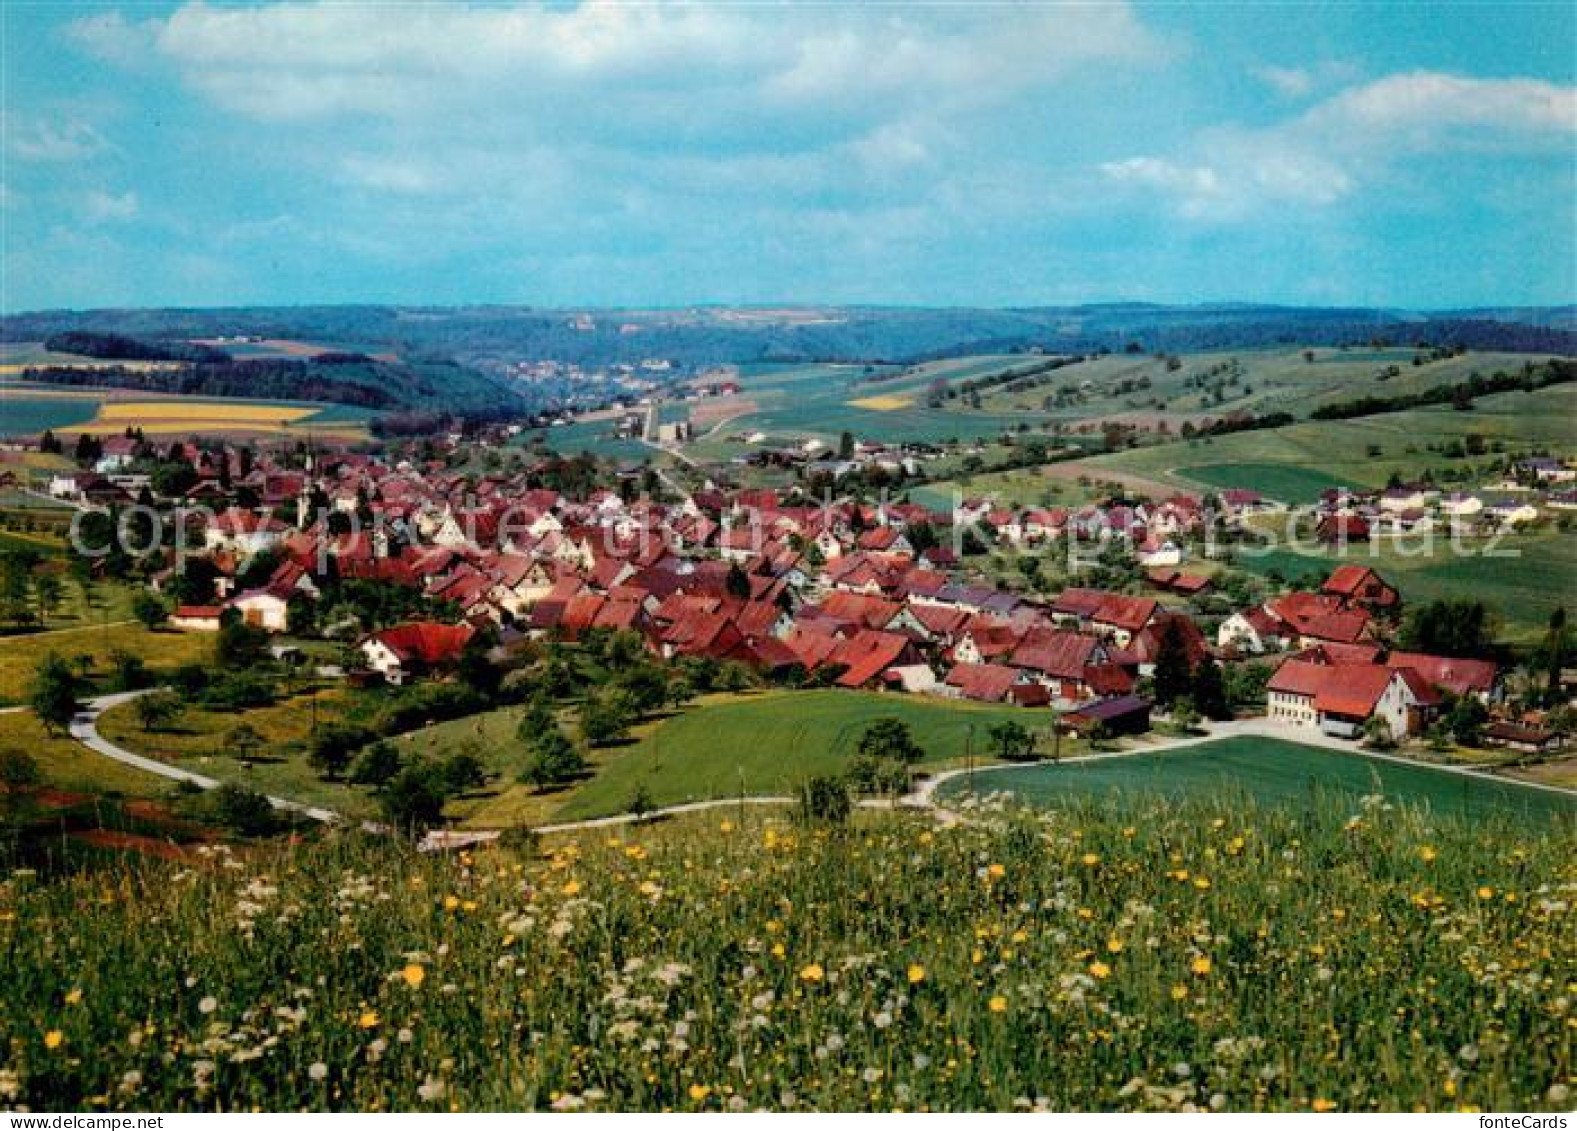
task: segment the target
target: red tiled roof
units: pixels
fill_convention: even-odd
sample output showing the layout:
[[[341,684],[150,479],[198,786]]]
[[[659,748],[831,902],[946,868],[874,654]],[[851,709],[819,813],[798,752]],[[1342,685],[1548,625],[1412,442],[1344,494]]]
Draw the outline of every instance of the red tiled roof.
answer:
[[[406,623],[372,634],[372,638],[383,644],[404,663],[416,662],[429,666],[435,666],[457,659],[474,634],[474,629],[468,625],[448,625],[424,621]]]
[[[1442,657],[1420,653],[1395,651],[1390,654],[1385,663],[1390,668],[1410,668],[1430,684],[1457,695],[1489,692],[1494,684],[1498,666],[1492,661]]]
[[[1131,632],[1137,632],[1147,624],[1155,614],[1157,602],[1150,598],[1131,597],[1117,594],[1107,594],[1090,618],[1095,622]]]
[[[1019,674],[1014,668],[995,664],[958,664],[949,672],[945,682],[959,691],[966,698],[987,702],[1000,702],[1006,699],[1012,687],[1017,683]]]
[[[1053,631],[1033,633],[1012,653],[1011,662],[1014,666],[1032,670],[1057,679],[1081,680],[1093,654],[1099,650],[1101,644],[1096,638],[1078,633]]]
[[[835,681],[841,686],[856,688],[875,680],[883,671],[903,658],[911,646],[907,638],[898,634],[864,630],[840,644],[829,657],[827,662],[847,668]]]

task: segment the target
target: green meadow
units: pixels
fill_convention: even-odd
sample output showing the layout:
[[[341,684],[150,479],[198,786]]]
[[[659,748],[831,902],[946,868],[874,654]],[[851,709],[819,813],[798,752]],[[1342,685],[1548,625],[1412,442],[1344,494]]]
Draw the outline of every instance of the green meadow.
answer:
[[[1228,738],[1171,751],[1129,754],[1070,763],[995,769],[977,776],[973,787],[979,792],[1006,791],[1022,802],[1035,805],[1067,805],[1092,800],[1144,801],[1149,798],[1225,800],[1234,796],[1261,806],[1285,805],[1297,809],[1317,809],[1325,800],[1354,807],[1365,796],[1380,795],[1392,806],[1417,807],[1434,816],[1480,821],[1495,816],[1560,823],[1571,829],[1577,821],[1577,795],[1557,793],[1502,780],[1491,780],[1344,751],[1337,751],[1270,738]],[[955,801],[970,790],[968,780],[956,777],[938,787],[941,798]]]
[[[8,962],[0,1035],[8,1102],[32,1110],[687,1110],[1560,1111],[1570,1109],[1571,1028],[1565,989],[1577,957],[1569,898],[1577,850],[1570,828],[1493,816],[1472,822],[1371,809],[1353,823],[1351,806],[1265,807],[1225,790],[1195,800],[984,813],[948,828],[923,815],[873,814],[843,826],[798,821],[786,812],[717,813],[457,854],[419,855],[393,841],[346,832],[251,848],[185,847],[170,861],[128,856],[58,879],[11,871],[0,884],[0,942]]]

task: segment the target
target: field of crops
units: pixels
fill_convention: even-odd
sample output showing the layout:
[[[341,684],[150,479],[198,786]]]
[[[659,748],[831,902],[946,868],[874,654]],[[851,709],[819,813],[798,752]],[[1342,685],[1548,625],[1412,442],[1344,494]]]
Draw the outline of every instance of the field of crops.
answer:
[[[34,383],[0,382],[0,435],[25,436],[51,429],[59,433],[121,434],[128,427],[136,427],[149,435],[179,435],[250,433],[319,434],[353,439],[364,437],[370,412],[352,406],[134,394],[105,389],[58,388]]]
[[[1577,846],[1568,830],[1422,819],[1381,808],[1262,809],[1225,798],[1127,811],[1082,807],[940,827],[926,817],[873,816],[849,828],[810,827],[777,815],[711,816],[452,857],[419,857],[389,842],[346,834],[320,843],[226,852],[176,863],[128,858],[82,876],[48,881],[13,872],[0,885],[0,944],[7,956],[7,1007],[0,1015],[1,1077],[9,1102],[33,1109],[579,1109],[1544,1110],[1569,1108],[1572,1091],[1570,974],[1577,957],[1571,907]]]
[[[1134,754],[1066,764],[995,769],[977,777],[973,787],[980,791],[1006,791],[1023,802],[1039,805],[1064,805],[1086,799],[1109,799],[1143,803],[1146,798],[1241,798],[1263,806],[1318,807],[1324,797],[1351,806],[1367,795],[1382,794],[1395,804],[1425,808],[1433,815],[1483,820],[1498,814],[1531,821],[1555,821],[1577,829],[1577,797],[1415,765],[1271,739],[1230,738],[1167,752]],[[938,787],[942,798],[958,798],[970,788],[966,779],[954,778]]]
[[[1414,481],[1425,467],[1457,467],[1473,461],[1451,460],[1428,450],[1428,445],[1464,440],[1475,433],[1491,445],[1498,441],[1511,450],[1547,449],[1556,454],[1577,454],[1577,385],[1560,385],[1529,393],[1505,393],[1481,398],[1469,413],[1436,406],[1345,421],[1309,422],[1271,430],[1245,432],[1198,441],[1177,442],[1095,457],[1088,461],[1089,472],[1118,471],[1134,473],[1185,486],[1217,488],[1229,485],[1265,491],[1287,484],[1275,477],[1297,475],[1294,489],[1303,496],[1322,479],[1368,487],[1383,487],[1393,473]],[[1208,469],[1197,479],[1192,473],[1194,468]]]

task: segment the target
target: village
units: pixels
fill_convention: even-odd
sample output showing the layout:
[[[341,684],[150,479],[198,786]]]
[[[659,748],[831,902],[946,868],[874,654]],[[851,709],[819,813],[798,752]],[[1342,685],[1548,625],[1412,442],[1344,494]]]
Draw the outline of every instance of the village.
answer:
[[[1318,586],[1266,592],[1263,600],[1235,607],[1210,574],[1188,568],[1208,526],[1238,530],[1284,508],[1249,490],[1225,490],[1206,507],[1189,495],[1076,507],[1005,507],[989,497],[960,498],[949,513],[907,502],[809,498],[799,489],[701,487],[657,499],[639,492],[629,471],[579,495],[552,487],[552,459],[503,476],[349,450],[300,451],[177,442],[160,455],[163,486],[180,485],[179,495],[154,494],[150,477],[125,474],[150,448],[138,437],[112,437],[87,449],[92,468],[48,482],[47,492],[90,513],[119,513],[138,504],[169,515],[174,532],[138,564],[181,632],[215,632],[232,620],[269,634],[343,639],[355,653],[321,669],[364,686],[451,679],[467,646],[484,644],[496,660],[531,641],[576,642],[594,634],[633,633],[654,661],[697,659],[735,666],[766,685],[840,688],[1018,706],[1037,727],[1108,738],[1150,730],[1153,715],[1184,721],[1252,713],[1289,728],[1389,749],[1410,742],[1468,739],[1541,756],[1562,748],[1570,724],[1506,698],[1503,673],[1493,656],[1437,655],[1402,645],[1404,603],[1395,585],[1362,560],[1363,543],[1385,529],[1516,523],[1513,507],[1423,487],[1327,492],[1309,518],[1318,541],[1352,545],[1354,562],[1334,567]],[[1082,546],[1089,561],[1126,561],[1123,591],[1075,583],[1041,595],[1000,587],[976,566],[987,549],[1052,556]],[[369,630],[323,622],[313,611],[325,588],[351,580],[403,592],[413,616]],[[1572,467],[1541,459],[1512,469],[1517,508],[1569,506]]]

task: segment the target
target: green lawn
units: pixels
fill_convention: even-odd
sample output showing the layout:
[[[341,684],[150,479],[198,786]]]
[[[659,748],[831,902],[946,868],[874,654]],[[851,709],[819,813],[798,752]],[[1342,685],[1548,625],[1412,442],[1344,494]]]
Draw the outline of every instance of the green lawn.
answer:
[[[37,762],[41,775],[41,784],[47,789],[94,795],[112,794],[141,799],[162,799],[171,794],[174,785],[169,780],[128,766],[90,751],[67,735],[49,733],[30,711],[0,713],[0,749],[16,749],[27,753]]]
[[[833,690],[770,692],[707,702],[643,730],[635,742],[611,754],[593,778],[567,797],[558,815],[565,820],[622,812],[639,783],[644,782],[655,804],[667,805],[702,799],[789,792],[809,776],[842,771],[865,726],[879,717],[895,716],[909,723],[930,765],[961,761],[972,729],[976,753],[984,751],[986,730],[997,721],[1012,720],[1031,728],[1049,725],[1050,713],[1010,707],[995,707],[908,696]]]
[[[342,711],[343,692],[332,687],[283,697],[270,706],[235,712],[189,707],[170,728],[152,732],[141,729],[132,703],[113,708],[101,716],[98,729],[104,738],[131,750],[225,782],[238,783],[263,792],[310,804],[323,805],[353,817],[375,816],[377,803],[368,790],[339,781],[327,781],[307,763],[305,750],[315,716],[321,725],[333,721]],[[244,722],[264,740],[250,767],[235,758],[229,735]]]
[[[1322,796],[1342,796],[1354,802],[1362,796],[1380,793],[1393,805],[1425,806],[1433,813],[1482,818],[1499,813],[1527,819],[1577,821],[1577,799],[1510,783],[1492,782],[1435,769],[1271,739],[1233,738],[1168,752],[1141,754],[1063,765],[1041,765],[994,771],[975,781],[979,792],[1004,790],[1031,804],[1051,804],[1073,800],[1165,796],[1181,799],[1243,796],[1262,804],[1307,805]],[[941,796],[955,798],[969,787],[963,779],[954,779],[940,787]]]
[[[1229,463],[1189,467],[1186,471],[1187,478],[1197,483],[1218,488],[1239,488],[1259,491],[1267,498],[1290,504],[1306,504],[1316,502],[1322,491],[1332,487],[1356,487],[1360,484],[1322,470],[1281,464],[1249,463]]]
[[[97,625],[28,634],[0,637],[0,706],[25,700],[37,665],[51,651],[68,660],[80,655],[91,656],[92,669],[87,676],[92,683],[107,674],[112,653],[122,650],[141,657],[154,673],[169,671],[184,664],[209,662],[213,655],[214,635],[173,631],[150,631],[136,622]]]

